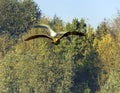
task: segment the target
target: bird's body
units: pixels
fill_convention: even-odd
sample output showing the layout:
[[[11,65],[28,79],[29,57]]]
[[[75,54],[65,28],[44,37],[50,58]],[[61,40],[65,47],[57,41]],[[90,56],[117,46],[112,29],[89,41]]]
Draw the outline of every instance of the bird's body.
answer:
[[[59,44],[61,39],[64,37],[66,37],[70,40],[69,34],[70,35],[76,35],[81,36],[85,36],[85,34],[80,32],[75,31],[71,32],[67,31],[69,32],[59,32],[57,33],[51,29],[48,25],[42,24],[38,26],[34,26],[37,28],[44,28],[49,30],[47,31],[51,34],[47,35],[43,34],[39,35],[35,35],[31,36],[24,40],[26,41],[37,38],[41,38],[39,37],[43,38],[47,38],[53,41],[51,42],[56,45],[58,45]]]

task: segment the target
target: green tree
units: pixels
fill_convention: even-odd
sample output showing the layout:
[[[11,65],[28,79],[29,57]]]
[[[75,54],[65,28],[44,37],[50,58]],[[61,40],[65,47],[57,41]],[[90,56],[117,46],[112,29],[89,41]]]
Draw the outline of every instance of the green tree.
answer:
[[[6,54],[11,48],[12,46],[16,44],[15,40],[14,40],[10,38],[10,34],[8,33],[6,33],[0,36],[0,47],[1,45],[0,50],[0,59],[4,58]]]
[[[99,77],[100,85],[100,86],[104,85],[107,80],[109,73],[114,69],[115,69],[117,64],[118,64],[117,60],[118,58],[116,45],[114,39],[110,36],[112,35],[109,34],[105,35],[105,36],[100,39],[102,40],[98,40],[98,41],[97,45],[96,43],[93,44],[96,44],[96,50],[98,53],[99,58],[100,62],[100,65],[99,65],[101,69]]]
[[[116,30],[117,33],[115,41],[114,40],[115,44],[116,52],[115,53],[117,54],[113,54],[113,57],[116,56],[115,59],[114,63],[114,67],[112,71],[109,72],[108,78],[106,82],[101,88],[101,90],[97,93],[107,93],[105,92],[114,93],[119,93],[120,91],[120,87],[119,89],[120,83],[119,81],[120,77],[120,69],[119,71],[120,65],[120,61],[119,63],[120,57],[120,42],[119,44],[120,38],[120,34],[118,29],[120,28],[116,29],[117,31]]]
[[[120,91],[120,80],[119,82],[120,76],[120,72],[116,70],[113,71],[112,70],[109,74],[109,77],[104,86],[102,86],[100,91],[96,93],[119,93]]]
[[[103,22],[101,22],[100,26],[99,24],[96,31],[96,35],[98,39],[100,39],[107,34],[110,33],[110,27],[108,22],[105,18]]]
[[[11,36],[21,35],[20,34],[24,32],[34,24],[37,22],[40,16],[40,11],[38,7],[33,1],[34,0],[21,0],[23,1],[15,0],[1,0],[0,3],[0,15],[1,13],[0,18],[0,33],[8,32],[12,35]]]
[[[76,18],[74,19],[73,19],[72,23],[67,23],[66,26],[66,30],[69,31],[78,31],[82,32],[86,34],[86,37],[81,37],[77,36],[73,37],[75,36],[71,36],[72,40],[70,43],[67,43],[67,41],[65,46],[67,45],[69,46],[68,50],[71,51],[72,59],[71,59],[74,64],[73,66],[74,66],[73,70],[74,72],[74,76],[72,77],[73,81],[73,87],[72,85],[71,90],[73,93],[77,93],[81,92],[82,93],[83,91],[87,91],[88,86],[85,82],[84,85],[82,81],[84,77],[82,75],[83,70],[84,66],[83,59],[84,61],[85,54],[84,56],[87,44],[86,42],[87,40],[86,41],[87,37],[86,39],[87,35],[87,31],[86,33],[87,26],[84,19],[81,19],[80,21]]]
[[[50,22],[51,23],[49,23],[53,30],[58,31],[63,31],[64,24],[63,23],[63,19],[62,21],[59,17],[58,18],[55,14],[53,18]]]
[[[4,58],[5,59],[0,60],[0,69],[4,69],[0,71],[0,88],[1,86],[2,90],[0,90],[1,93],[4,92],[13,93],[11,92],[22,93],[66,93],[71,92],[69,88],[71,87],[72,83],[72,82],[71,78],[73,74],[72,67],[73,69],[73,64],[71,61],[71,57],[72,59],[70,52],[68,54],[65,48],[65,50],[59,47],[62,45],[56,46],[50,45],[49,40],[45,39],[38,39],[32,40],[28,42],[23,42],[23,39],[34,34],[39,33],[43,30],[34,28],[30,30],[29,30],[27,34],[24,34],[20,39],[19,37],[19,42],[17,42],[16,46],[15,44],[12,48],[6,55]],[[62,50],[63,52],[64,50],[63,55],[60,55]]]

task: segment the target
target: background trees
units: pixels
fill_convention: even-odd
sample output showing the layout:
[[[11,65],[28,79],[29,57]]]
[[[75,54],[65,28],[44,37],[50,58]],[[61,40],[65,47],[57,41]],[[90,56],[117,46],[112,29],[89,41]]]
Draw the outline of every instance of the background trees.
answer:
[[[1,34],[7,32],[8,32],[12,35],[11,36],[21,35],[20,34],[24,32],[34,24],[37,22],[40,17],[40,11],[37,5],[37,4],[34,3],[33,0],[21,0],[23,1],[15,0],[10,0],[4,1],[6,0],[1,0],[0,3],[0,32]]]
[[[118,93],[120,90],[119,85],[120,87],[120,81],[119,83],[120,78],[119,71],[120,66],[119,62],[120,58],[120,30],[118,26],[119,21],[119,12],[117,17],[113,20],[112,27],[109,23],[109,21],[104,20],[98,27],[95,31],[92,26],[87,24],[84,19],[80,19],[75,18],[70,22],[66,23],[58,17],[56,15],[51,19],[47,17],[40,17],[40,11],[37,5],[31,0],[20,0],[22,1],[14,0],[6,0],[8,1],[1,0],[0,3],[0,47],[0,93],[59,93],[107,93],[105,92],[114,93]],[[71,36],[72,40],[71,42],[63,38],[58,46],[55,46],[50,43],[48,39],[35,39],[28,42],[23,41],[25,38],[35,34],[46,33],[45,29],[31,28],[35,24],[39,24],[41,23],[48,24],[56,31],[79,31],[85,33],[87,37]],[[28,33],[22,33],[27,32]]]

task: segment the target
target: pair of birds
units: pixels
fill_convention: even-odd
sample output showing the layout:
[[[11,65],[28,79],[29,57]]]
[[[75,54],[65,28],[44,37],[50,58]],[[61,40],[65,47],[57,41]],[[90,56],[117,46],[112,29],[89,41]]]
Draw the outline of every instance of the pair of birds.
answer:
[[[69,35],[76,35],[81,36],[85,36],[85,34],[84,33],[75,31],[71,32],[70,31],[66,32],[56,32],[47,25],[43,24],[41,24],[34,27],[37,28],[42,28],[47,29],[47,30],[49,34],[49,35],[46,34],[34,35],[27,38],[24,40],[27,41],[32,39],[41,38],[47,38],[51,40],[53,44],[58,45],[59,44],[61,39],[64,37],[65,37],[70,41],[71,41],[71,37],[70,39]]]

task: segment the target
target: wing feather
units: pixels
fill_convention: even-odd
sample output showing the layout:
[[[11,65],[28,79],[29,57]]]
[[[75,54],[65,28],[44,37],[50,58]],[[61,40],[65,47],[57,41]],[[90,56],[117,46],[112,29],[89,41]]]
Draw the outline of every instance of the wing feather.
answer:
[[[56,32],[51,28],[50,27],[50,26],[43,24],[41,24],[33,27],[38,28],[43,28],[47,29],[48,33],[49,32],[51,36],[56,36]]]
[[[85,34],[81,32],[74,31],[72,32],[67,32],[60,37],[60,39],[64,37],[66,37],[70,35],[74,35],[83,36],[87,36]]]
[[[32,40],[30,39],[42,38],[47,38],[52,40],[52,38],[46,35],[34,35],[32,36],[31,36],[25,39],[25,41]]]
[[[37,25],[33,27],[38,28],[43,28],[48,29],[50,28],[46,25]]]

